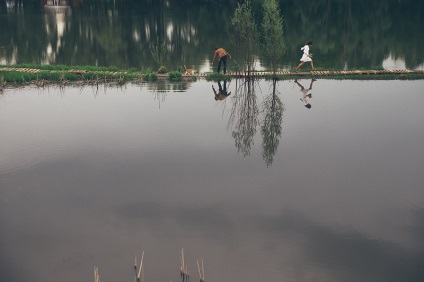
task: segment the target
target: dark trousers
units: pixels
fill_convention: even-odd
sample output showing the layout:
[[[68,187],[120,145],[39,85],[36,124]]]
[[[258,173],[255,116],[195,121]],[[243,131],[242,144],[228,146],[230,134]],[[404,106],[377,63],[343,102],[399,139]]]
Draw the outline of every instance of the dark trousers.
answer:
[[[224,67],[223,70],[224,74],[226,74],[227,66],[226,59],[227,61],[227,55],[224,56],[219,59],[217,70],[219,74],[220,71],[221,65],[222,62]]]
[[[222,81],[218,81],[219,93],[226,96],[230,96],[229,95],[227,91],[227,81],[224,81],[224,87],[222,87],[221,82]],[[225,67],[224,69],[224,74],[225,72]]]

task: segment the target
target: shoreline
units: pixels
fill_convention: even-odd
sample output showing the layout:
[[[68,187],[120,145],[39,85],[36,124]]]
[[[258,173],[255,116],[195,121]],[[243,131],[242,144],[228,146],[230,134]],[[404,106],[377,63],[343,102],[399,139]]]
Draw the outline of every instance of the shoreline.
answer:
[[[237,71],[238,72],[229,72],[225,75],[212,72],[199,73],[194,75],[187,75],[177,72],[159,73],[149,70],[141,71],[133,69],[125,70],[119,70],[115,67],[102,67],[80,66],[75,67],[55,65],[43,65],[37,66],[18,65],[14,66],[0,66],[0,88],[4,88],[5,85],[12,83],[16,85],[32,84],[43,86],[44,84],[53,83],[65,84],[69,82],[83,82],[88,84],[99,83],[115,82],[123,84],[130,81],[134,81],[147,82],[166,79],[173,81],[179,81],[185,79],[190,79],[194,80],[203,78],[209,81],[218,81],[245,78],[256,79],[280,80],[302,78],[319,78],[342,80],[348,79],[353,80],[420,80],[424,79],[424,70],[335,70],[295,71],[279,71],[274,73],[267,71],[255,71],[250,73]]]

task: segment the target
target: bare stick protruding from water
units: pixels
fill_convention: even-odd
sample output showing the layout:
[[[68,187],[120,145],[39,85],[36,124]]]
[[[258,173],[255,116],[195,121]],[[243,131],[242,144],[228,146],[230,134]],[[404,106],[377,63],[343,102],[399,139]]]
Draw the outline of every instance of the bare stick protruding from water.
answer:
[[[188,268],[188,265],[186,265],[186,281],[189,281],[190,280],[190,276]]]
[[[143,250],[142,256],[140,261],[140,265],[139,270],[137,277],[137,280],[140,281],[140,277],[144,278],[142,277],[143,273],[143,264],[144,252]],[[143,279],[142,280],[143,282]]]
[[[185,264],[184,251],[182,247],[181,256],[181,263],[180,270],[181,274],[182,282],[188,282],[189,280],[189,276],[188,265]]]
[[[94,269],[94,282],[100,282],[99,272],[98,267],[95,266]]]
[[[135,282],[137,282],[137,256],[135,255],[134,267],[135,273]]]
[[[143,250],[142,255],[140,260],[140,264],[137,272],[137,256],[135,256],[135,262],[134,266],[135,272],[135,282],[139,282],[141,277],[141,281],[143,281],[143,277],[144,273],[143,270],[143,266],[144,252]]]
[[[198,271],[200,279],[200,282],[204,282],[205,280],[204,268],[203,263],[203,258],[201,261],[201,267],[200,267],[198,259],[197,261]]]
[[[205,280],[205,274],[203,262],[203,258],[202,260],[202,280],[200,281],[204,282]]]
[[[184,278],[185,271],[184,258],[184,251],[182,247],[181,254],[181,260],[180,273],[182,278]]]

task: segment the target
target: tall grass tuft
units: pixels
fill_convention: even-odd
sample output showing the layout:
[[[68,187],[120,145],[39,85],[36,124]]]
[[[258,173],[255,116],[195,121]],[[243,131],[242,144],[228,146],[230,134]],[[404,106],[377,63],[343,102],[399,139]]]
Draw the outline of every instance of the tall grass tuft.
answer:
[[[214,82],[221,81],[230,81],[232,77],[231,75],[227,75],[218,73],[208,73],[205,78],[206,78],[207,81],[216,81]]]
[[[182,74],[178,71],[172,71],[174,72],[169,72],[168,74],[168,78],[173,81],[177,81],[182,80]]]

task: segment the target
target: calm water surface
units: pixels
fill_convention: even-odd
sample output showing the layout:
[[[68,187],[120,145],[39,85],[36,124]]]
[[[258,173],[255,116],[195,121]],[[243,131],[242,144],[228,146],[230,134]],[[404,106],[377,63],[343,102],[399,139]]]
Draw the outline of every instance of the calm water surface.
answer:
[[[0,281],[92,281],[94,265],[100,268],[101,281],[133,281],[134,254],[140,257],[144,250],[145,281],[179,281],[180,252],[183,247],[192,281],[198,280],[196,260],[204,259],[206,281],[424,281],[424,246],[424,176],[422,172],[424,165],[424,114],[421,103],[424,81],[347,81],[319,80],[313,83],[311,109],[305,108],[300,87],[292,81],[279,82],[274,89],[272,82],[261,81],[247,87],[234,80],[227,86],[232,95],[221,101],[215,101],[212,86],[219,87],[216,83],[201,80],[194,82],[129,85],[122,87],[83,87],[6,89],[0,100]],[[308,88],[311,81],[303,79],[298,82]]]

